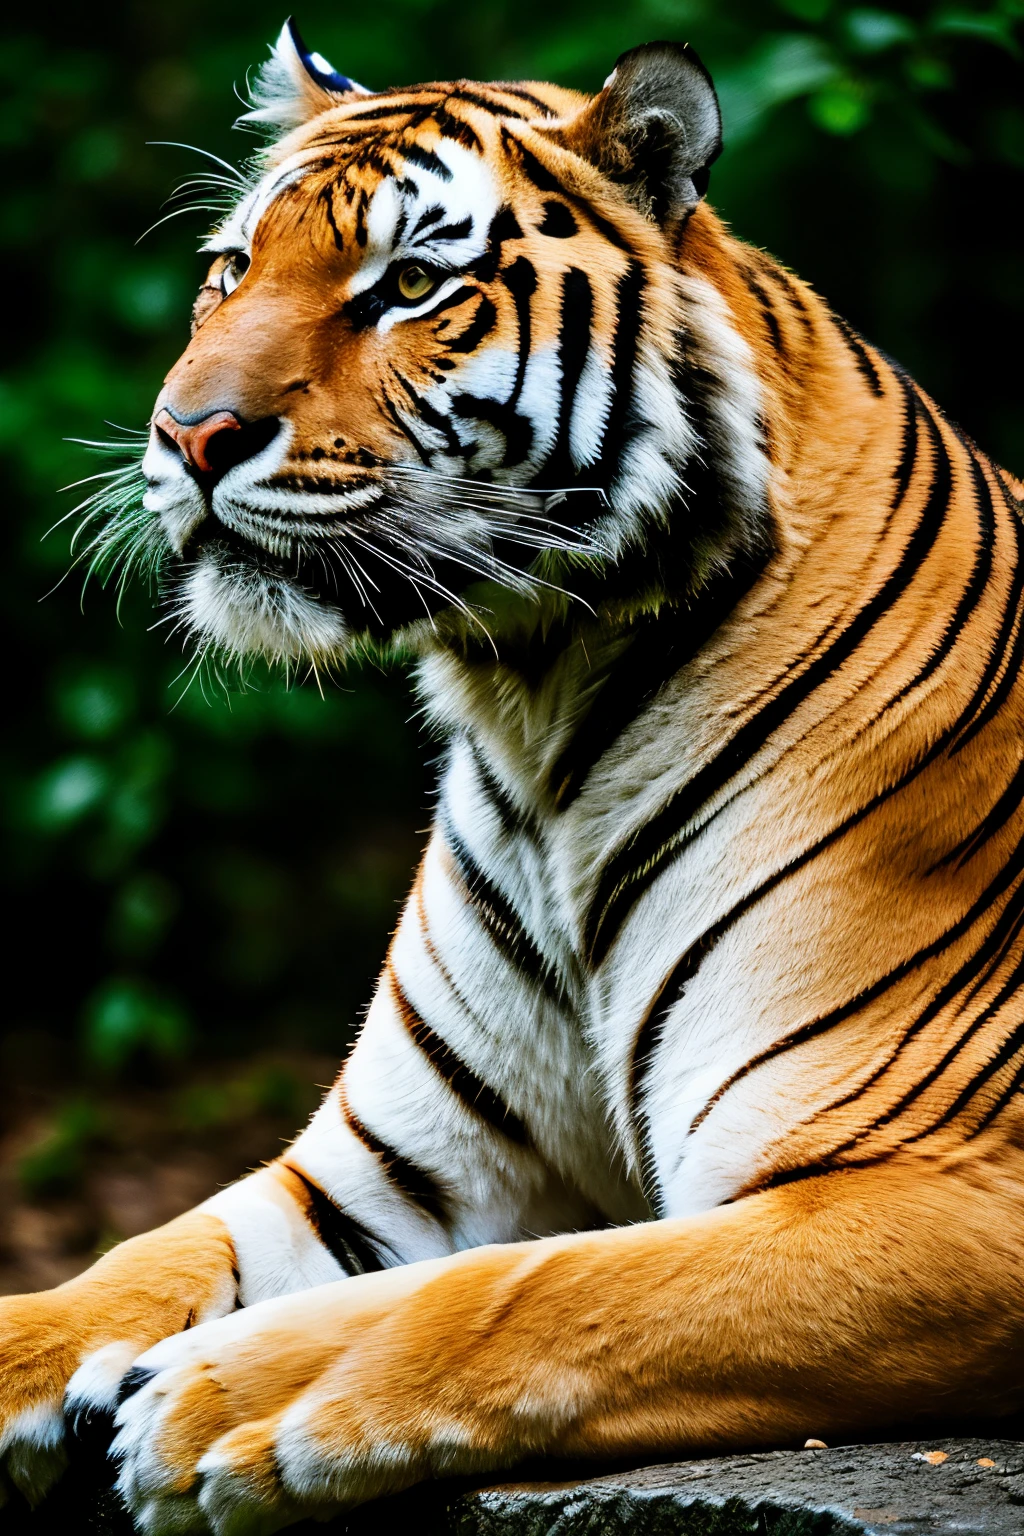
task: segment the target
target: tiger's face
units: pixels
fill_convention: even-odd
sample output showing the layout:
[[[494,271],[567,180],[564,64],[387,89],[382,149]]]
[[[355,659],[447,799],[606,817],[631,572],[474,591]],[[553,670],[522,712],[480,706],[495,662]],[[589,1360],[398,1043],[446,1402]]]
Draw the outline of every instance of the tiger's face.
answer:
[[[717,104],[703,70],[688,53],[659,44],[626,56],[600,96],[590,99],[549,86],[431,85],[375,96],[334,74],[288,25],[276,47],[255,115],[292,126],[266,157],[263,173],[207,244],[213,262],[195,304],[192,342],[168,376],[155,406],[144,464],[145,505],[178,563],[178,611],[203,644],[276,658],[334,660],[360,641],[472,618],[485,581],[528,596],[576,560],[614,559],[677,501],[698,442],[678,376],[678,341],[685,320],[673,250],[699,199],[718,141]],[[689,109],[681,149],[658,92],[673,91]]]

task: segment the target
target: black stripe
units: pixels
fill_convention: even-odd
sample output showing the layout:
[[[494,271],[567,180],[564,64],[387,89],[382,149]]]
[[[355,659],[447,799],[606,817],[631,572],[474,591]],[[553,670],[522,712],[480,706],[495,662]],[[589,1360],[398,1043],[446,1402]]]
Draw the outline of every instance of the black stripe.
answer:
[[[973,568],[955,609],[945,626],[940,640],[914,677],[905,684],[885,708],[890,707],[921,686],[942,663],[960,640],[962,627],[968,620],[987,585],[992,571],[996,527],[994,506],[989,486],[976,457],[968,444],[963,444],[969,460],[979,524],[979,535]]]
[[[431,225],[444,218],[447,211],[442,205],[433,205],[422,213],[411,233],[410,238],[414,239],[419,234]]]
[[[345,1120],[349,1128],[366,1147],[379,1158],[386,1176],[407,1199],[418,1205],[441,1223],[447,1219],[447,1205],[441,1187],[432,1174],[401,1154],[374,1134],[354,1112],[348,1102],[347,1097],[342,1096],[342,1107]]]
[[[785,269],[773,262],[764,259],[763,269],[782,289],[795,310],[808,339],[812,339],[814,335],[814,324],[803,297],[791,276]]]
[[[578,232],[578,223],[570,210],[563,201],[549,199],[543,203],[544,215],[543,221],[536,227],[539,234],[556,239],[566,239],[574,237]]]
[[[452,410],[463,419],[483,421],[505,436],[505,448],[502,465],[507,468],[520,464],[528,455],[533,445],[534,429],[530,418],[504,402],[460,392],[451,399]]]
[[[444,439],[447,453],[457,457],[462,451],[462,444],[450,419],[441,412],[415,390],[411,383],[394,367],[390,370],[425,425],[440,433]]]
[[[348,114],[344,120],[345,124],[356,122],[369,122],[382,120],[391,117],[409,114],[416,110],[415,104],[403,101],[373,108],[369,108],[359,112]]]
[[[907,588],[935,544],[947,512],[951,488],[950,464],[937,423],[928,411],[927,416],[933,452],[933,478],[925,506],[893,572],[833,643],[746,722],[720,752],[669,798],[665,805],[617,850],[602,871],[586,923],[585,944],[590,963],[599,966],[639,896],[684,845],[675,841],[702,806],[754,757],[791,714],[847,660],[875,624]]]
[[[1022,841],[1005,867],[967,913],[938,938],[922,948],[854,997],[830,1012],[792,1031],[757,1054],[735,1071],[714,1093],[691,1123],[690,1135],[700,1126],[714,1107],[733,1086],[756,1069],[797,1046],[819,1037],[874,1001],[908,975],[963,936],[1007,889],[1024,869],[1024,841]]]
[[[784,866],[746,896],[687,950],[653,999],[637,1036],[634,1052],[650,1051],[673,1008],[677,1005],[706,956],[737,921],[770,891],[820,854],[911,781],[947,747],[956,727],[952,726],[901,780],[886,788],[827,835]],[[742,1068],[720,1088],[691,1124],[690,1134],[698,1127],[720,1097],[750,1069],[844,1021],[861,1007],[874,1000],[911,970],[966,931],[959,923],[944,936],[876,984],[831,1013],[793,1031]],[[972,909],[974,922],[992,900],[998,899],[1012,878],[995,881],[981,904]],[[660,1005],[657,1017],[652,1012]],[[1022,856],[1019,846],[1015,857]]]
[[[398,152],[407,161],[433,174],[445,182],[451,182],[453,178],[452,171],[436,152],[425,147],[415,141],[398,146]]]
[[[613,223],[600,214],[581,198],[575,196],[565,188],[554,174],[550,171],[513,135],[503,128],[502,137],[505,148],[510,154],[519,158],[524,173],[539,191],[558,194],[577,211],[586,222],[618,249],[630,250],[626,239]]]
[[[502,401],[460,393],[451,400],[451,409],[462,418],[482,420],[499,430],[506,437],[503,467],[508,468],[520,463],[527,457],[533,445],[534,427],[529,417],[518,411],[517,407],[524,383],[532,345],[531,299],[537,285],[536,273],[531,263],[521,255],[500,275],[512,296],[516,310],[518,326],[518,356],[516,377],[508,400]]]
[[[1007,1039],[999,1051],[973,1079],[936,1121],[901,1141],[900,1148],[925,1139],[941,1129],[964,1110],[985,1084],[1005,1066],[1024,1045],[1024,1026],[1019,1026]],[[748,1195],[806,1178],[875,1164],[880,1160],[877,1153],[856,1160],[846,1159],[837,1160],[840,1152],[860,1140],[859,1136],[828,1155],[810,1164],[782,1170],[742,1193]],[[1003,1110],[1024,1085],[1024,1061],[1022,1061],[1010,1081],[966,1136],[967,1141],[977,1137]],[[985,1014],[990,1014],[1005,1003],[1019,987],[1024,976],[1023,959]],[[946,1056],[951,1058],[965,1041],[966,1035]]]
[[[492,88],[502,95],[509,95],[522,100],[535,107],[545,116],[551,117],[556,115],[555,110],[538,97],[520,86],[501,82],[494,82]]]
[[[958,1057],[963,1048],[984,1028],[1017,990],[1024,975],[1024,959],[1020,959],[1009,977],[994,998],[932,1068],[888,1111],[878,1118],[871,1130],[879,1129],[896,1118],[947,1070]],[[904,1145],[919,1141],[947,1123],[961,1111],[990,1074],[991,1061],[954,1100],[937,1122],[907,1138]]]
[[[613,394],[604,430],[600,454],[604,469],[604,483],[610,485],[618,473],[622,454],[629,441],[647,425],[636,418],[633,385],[634,370],[643,320],[643,298],[646,286],[646,280],[641,262],[632,259],[616,284],[616,317],[613,334],[614,353],[611,374]]]
[[[1023,760],[1001,795],[971,833],[959,843],[935,865],[935,869],[957,862],[958,869],[962,869],[996,833],[1000,831],[1019,808],[1024,798],[1024,762]]]
[[[952,723],[902,779],[888,787],[820,841],[770,877],[734,907],[686,952],[653,1000],[637,1036],[631,1068],[632,1097],[631,1104],[635,1118],[639,1116],[639,1100],[650,1057],[668,1017],[707,954],[731,926],[762,897],[854,826],[886,799],[907,784],[947,748],[974,709],[981,694],[980,684],[959,718]],[[881,992],[873,989],[828,1016],[796,1031],[747,1065],[717,1092],[690,1126],[693,1132],[728,1088],[756,1064],[831,1027]],[[904,1042],[933,1016],[970,979],[969,964],[964,969],[965,980],[937,1001],[904,1038]],[[1020,848],[990,890],[996,900],[1015,875]],[[991,944],[1002,944],[1006,937],[1002,918],[990,936]],[[899,980],[906,971],[901,969],[882,981],[881,990]],[[979,960],[988,959],[991,947],[988,940],[979,953]],[[962,930],[958,927],[939,943],[944,945]],[[1016,922],[1015,910],[1006,918],[1007,923]],[[912,963],[920,963],[925,952]],[[860,1089],[848,1098],[857,1098]]]
[[[522,230],[511,208],[504,204],[495,215],[490,224],[486,250],[467,271],[481,282],[492,282],[498,271],[503,255],[503,247],[506,242],[522,238]]]
[[[893,473],[895,485],[889,513],[883,526],[883,533],[888,529],[892,516],[901,505],[909,488],[911,477],[917,460],[918,444],[918,418],[921,411],[920,399],[905,375],[898,374],[904,401],[903,430],[900,456]]]
[[[478,93],[464,88],[457,88],[445,99],[465,102],[482,110],[495,117],[510,117],[516,119],[522,119],[525,115],[516,108],[509,107],[506,103],[497,102]]]
[[[545,481],[558,484],[570,481],[575,474],[570,445],[570,427],[578,387],[590,345],[593,310],[593,296],[589,278],[579,268],[571,267],[562,275],[559,328],[559,359],[561,379],[558,418],[552,451],[545,466]]]
[[[518,401],[523,387],[532,345],[531,300],[537,286],[536,272],[531,262],[524,256],[519,256],[501,274],[502,280],[512,296],[516,312],[518,331],[518,352],[516,376],[510,396],[505,404],[513,408]]]
[[[741,274],[757,303],[771,338],[774,350],[784,357],[786,350],[779,322],[767,292],[751,269],[743,267]]]
[[[447,110],[445,106],[439,104],[431,111],[430,115],[442,136],[453,140],[478,153],[483,153],[483,146],[478,135],[469,123]]]
[[[946,1108],[938,1119],[922,1130],[904,1139],[902,1146],[920,1141],[942,1129],[966,1109],[984,1086],[1024,1048],[1024,1023],[1013,1029],[1000,1047]],[[979,1022],[985,1022],[1018,991],[1024,978],[1024,957],[1018,961],[1014,971]],[[1005,1097],[1001,1095],[996,1104],[985,1116],[980,1124],[974,1128],[973,1134],[978,1134],[1005,1105]]]
[[[543,956],[510,903],[494,884],[488,880],[451,824],[451,819],[446,809],[444,816],[444,831],[446,844],[469,895],[470,902],[492,940],[514,971],[525,974],[554,1002],[565,1001],[565,985],[556,968]]]
[[[331,185],[322,189],[318,199],[323,205],[336,247],[340,251],[344,251],[344,242],[342,234],[336,220],[333,203],[335,187]]]
[[[951,752],[956,756],[1000,710],[1008,695],[1018,682],[1021,664],[1024,660],[1024,612],[1021,608],[1021,597],[1024,592],[1024,529],[1014,507],[1007,499],[1016,545],[1016,562],[999,635],[994,643],[983,678],[983,688],[979,685],[979,702],[1003,664],[1003,675],[988,700],[961,734]],[[1014,623],[1018,626],[1007,655]]]
[[[443,226],[432,232],[429,238],[432,242],[454,242],[465,238],[472,232],[473,222],[472,217],[468,216],[462,220],[452,224]]]
[[[1003,1111],[1024,1086],[1024,1061],[1022,1061],[1005,1088],[997,1097],[978,1123],[971,1130],[966,1139],[971,1140],[981,1134]],[[1024,1040],[1019,1043],[1024,1045]]]
[[[380,1271],[385,1267],[376,1250],[375,1241],[363,1226],[346,1213],[316,1184],[304,1172],[286,1161],[283,1165],[302,1183],[308,1198],[308,1219],[321,1242],[343,1270],[350,1275]]]
[[[463,1104],[506,1137],[522,1145],[529,1145],[529,1136],[526,1126],[504,1103],[497,1094],[472,1072],[445,1041],[423,1020],[413,1007],[392,970],[390,974],[393,994],[403,1025],[418,1047]]]
[[[475,739],[467,734],[465,740],[472,756],[482,792],[487,803],[497,816],[504,834],[510,838],[524,836],[536,843],[542,834],[532,811],[522,809],[499,781]]]
[[[432,456],[418,438],[411,428],[400,415],[391,398],[385,388],[382,392],[382,401],[388,414],[400,432],[410,441],[424,465],[429,468],[432,464]]]
[[[678,673],[708,641],[744,597],[763,570],[763,561],[743,560],[730,573],[713,578],[688,606],[660,611],[656,617],[638,622],[631,644],[612,665],[589,710],[552,767],[549,783],[559,811],[564,811],[575,801],[597,763],[652,701],[668,681]]]
[[[965,988],[970,988],[963,1006],[967,1004],[986,983],[1005,958],[1007,951],[1019,935],[1024,918],[1024,886],[1018,886],[983,942],[940,989],[929,1004],[904,1032],[899,1042],[884,1062],[873,1071],[867,1080],[820,1112],[824,1115],[849,1106],[867,1095],[891,1068],[909,1043]],[[834,1157],[854,1146],[867,1135],[890,1121],[918,1096],[945,1068],[941,1062],[926,1074],[893,1106],[877,1118],[872,1124],[832,1149],[829,1157]],[[984,1012],[946,1054],[951,1061],[985,1018]]]
[[[472,319],[466,329],[454,339],[445,338],[445,345],[448,352],[461,354],[473,351],[479,344],[494,328],[497,317],[497,310],[491,300],[482,294],[479,304]]]
[[[880,398],[884,395],[884,388],[879,374],[863,340],[843,318],[836,316],[831,316],[852,355],[858,370],[867,383],[873,395]]]
[[[473,298],[480,297],[479,289],[469,284],[459,287],[446,297],[442,299],[421,317],[426,320],[432,320],[452,309],[460,307]]]

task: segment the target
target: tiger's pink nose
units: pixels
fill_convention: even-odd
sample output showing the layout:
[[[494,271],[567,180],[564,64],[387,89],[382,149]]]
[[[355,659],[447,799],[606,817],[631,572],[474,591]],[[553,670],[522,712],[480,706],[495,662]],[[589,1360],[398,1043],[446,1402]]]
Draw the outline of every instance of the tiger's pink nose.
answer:
[[[209,450],[213,440],[221,434],[241,431],[242,424],[231,411],[224,410],[213,413],[196,424],[184,425],[175,420],[167,409],[161,409],[157,414],[154,424],[157,430],[176,445],[189,465],[202,472],[214,473],[216,466],[209,458]]]

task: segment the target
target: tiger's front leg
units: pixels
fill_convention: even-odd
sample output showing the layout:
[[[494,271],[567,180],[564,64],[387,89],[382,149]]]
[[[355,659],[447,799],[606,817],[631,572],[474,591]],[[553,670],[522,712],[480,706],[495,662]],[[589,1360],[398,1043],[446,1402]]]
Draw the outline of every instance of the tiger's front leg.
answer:
[[[634,1457],[803,1442],[805,1436],[839,1437],[931,1415],[1012,1412],[1024,1397],[1019,1370],[1024,1334],[1024,1206],[1020,1197],[1021,1154],[992,1144],[969,1163],[902,1156],[884,1165],[785,1186],[694,1217],[483,1249],[269,1303],[160,1344],[138,1363],[135,1392],[119,1410],[120,1488],[147,1533],[273,1531],[302,1517],[328,1514],[432,1476],[506,1468],[527,1454]]]
[[[489,936],[488,911],[467,899],[466,848],[458,866],[440,833],[428,850],[361,1036],[340,1077],[306,1130],[278,1160],[163,1228],[123,1243],[76,1280],[40,1295],[0,1299],[0,1501],[4,1471],[33,1502],[41,1497],[65,1464],[65,1419],[112,1412],[120,1381],[135,1359],[159,1341],[263,1300],[491,1242],[594,1224],[594,1199],[553,1167],[551,1154],[574,1128],[573,1148],[588,1150],[587,1126],[602,1124],[596,1108],[587,1106],[588,1078],[561,1045],[560,1012],[550,1000],[536,998]],[[535,1013],[534,1044],[546,1067],[544,1076],[523,1051],[511,1065],[501,1049],[501,1016],[495,1001],[482,1013],[469,1004],[470,982],[484,995]],[[608,1214],[621,1219],[631,1213],[594,1152],[589,1163],[592,1182],[610,1186]],[[463,983],[467,954],[476,970]]]
[[[0,1299],[0,1467],[32,1502],[38,1501],[66,1464],[65,1423],[112,1412],[120,1380],[135,1358],[157,1341],[230,1312],[252,1294],[276,1294],[336,1278],[343,1272],[317,1241],[292,1173],[277,1163],[161,1228],[122,1243],[80,1276],[51,1291]],[[262,1228],[262,1265],[239,1251],[245,1226]],[[0,1504],[5,1500],[0,1472]]]

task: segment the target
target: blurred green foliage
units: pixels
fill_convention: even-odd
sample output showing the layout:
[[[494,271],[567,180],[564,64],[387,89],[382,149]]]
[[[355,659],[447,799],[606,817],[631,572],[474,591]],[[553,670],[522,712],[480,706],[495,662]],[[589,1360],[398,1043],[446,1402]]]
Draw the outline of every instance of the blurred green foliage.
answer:
[[[34,1197],[62,1194],[78,1186],[85,1168],[85,1160],[101,1132],[103,1123],[101,1114],[89,1098],[77,1097],[59,1108],[46,1132],[21,1157],[18,1167],[19,1181],[26,1193]]]
[[[7,21],[0,59],[0,140],[7,154],[0,238],[6,273],[0,433],[5,473],[4,604],[7,693],[15,702],[0,752],[7,844],[7,1059],[16,1072],[29,1059],[66,1073],[164,1072],[186,1054],[254,1050],[266,1043],[343,1049],[379,962],[426,823],[430,781],[406,683],[366,670],[326,696],[270,678],[230,700],[187,687],[186,659],[163,636],[146,593],[129,591],[123,603],[68,576],[68,527],[41,536],[72,505],[56,489],[98,467],[67,439],[109,436],[104,420],[141,428],[162,376],[186,340],[190,301],[202,269],[196,216],[170,220],[137,243],[177,180],[201,165],[195,153],[149,141],[186,142],[238,160],[253,144],[230,128],[239,88],[285,17],[265,0],[243,7],[119,2],[102,9],[29,7]],[[371,7],[307,0],[299,18],[310,44],[371,87],[436,77],[542,77],[596,89],[622,49],[658,36],[689,38],[713,70],[722,95],[727,148],[712,177],[712,199],[741,235],[771,249],[817,286],[854,325],[901,359],[984,446],[1018,471],[1024,464],[1021,357],[1022,292],[1016,214],[1024,185],[1023,0],[855,5],[826,0],[385,0]],[[73,1101],[23,1173],[39,1189],[69,1178],[95,1130],[87,1105]],[[193,1118],[230,1115],[263,1088],[182,1111]]]

